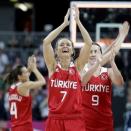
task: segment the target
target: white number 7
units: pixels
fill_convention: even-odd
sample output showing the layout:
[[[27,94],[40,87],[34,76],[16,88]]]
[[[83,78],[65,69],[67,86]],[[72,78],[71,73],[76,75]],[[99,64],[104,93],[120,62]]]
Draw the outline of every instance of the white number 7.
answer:
[[[67,91],[60,91],[61,94],[62,92],[63,96],[61,101],[62,103],[65,98],[67,94]]]

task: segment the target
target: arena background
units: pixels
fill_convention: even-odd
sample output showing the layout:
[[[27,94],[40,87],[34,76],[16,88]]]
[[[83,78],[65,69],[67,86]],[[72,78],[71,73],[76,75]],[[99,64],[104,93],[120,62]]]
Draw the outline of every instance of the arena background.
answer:
[[[42,47],[42,39],[52,30],[58,26],[63,22],[66,12],[70,5],[71,0],[23,0],[0,0],[0,130],[8,131],[10,125],[9,121],[9,117],[7,95],[7,87],[3,80],[8,72],[19,64],[26,64],[27,59],[29,55],[34,54],[36,55],[39,69],[42,73],[44,77],[48,80],[48,74],[46,66],[43,59]],[[114,125],[115,131],[126,131],[124,128],[127,126],[131,126],[130,114],[131,106],[131,59],[130,61],[131,54],[130,47],[125,49],[121,49],[115,60],[116,60],[117,65],[121,72],[124,78],[125,82],[124,88],[118,88],[113,86],[112,102],[112,107],[114,115]],[[120,24],[127,20],[131,24],[131,8],[115,9],[112,8],[108,9],[103,8],[99,9],[82,8],[80,11],[80,18],[83,24],[89,32],[91,36],[94,41],[96,40],[96,28],[97,24],[104,23],[112,23]],[[43,87],[42,89],[32,91],[33,102],[32,106],[33,116],[33,125],[35,131],[39,131],[43,130],[45,122],[47,118],[48,113],[47,100],[47,87]],[[107,45],[111,43],[113,39],[117,36],[118,32],[118,28],[101,28],[101,38],[99,41],[103,42]],[[70,29],[66,28],[59,37],[63,36],[70,37]],[[130,30],[125,42],[126,44],[131,42]],[[81,35],[77,29],[77,41],[82,42]],[[79,48],[76,48],[76,58],[79,52]],[[35,79],[33,75],[30,76],[33,81]],[[116,2],[121,2],[119,1],[113,1]],[[129,0],[125,2],[130,2]]]

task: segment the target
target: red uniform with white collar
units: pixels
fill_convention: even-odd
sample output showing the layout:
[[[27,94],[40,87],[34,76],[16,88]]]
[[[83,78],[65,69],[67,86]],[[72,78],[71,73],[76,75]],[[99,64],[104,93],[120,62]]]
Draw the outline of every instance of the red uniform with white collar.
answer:
[[[10,110],[11,122],[11,130],[14,131],[24,131],[28,130],[29,131],[33,131],[32,124],[32,101],[31,96],[21,96],[17,91],[17,86],[21,83],[16,83],[18,84],[11,85],[11,86],[8,91],[9,91],[9,106]]]
[[[49,104],[49,118],[47,122],[47,126],[46,131],[62,131],[66,130],[75,131],[85,131],[84,122],[82,122],[81,115],[82,99],[81,92],[81,86],[80,77],[78,72],[76,69],[76,68],[72,62],[69,67],[68,70],[63,70],[59,64],[56,66],[56,70],[55,71],[49,79],[48,87],[49,93],[48,106]]]
[[[83,117],[85,121],[86,126],[86,130],[89,131],[113,131],[113,118],[111,105],[112,89],[111,81],[108,75],[107,68],[101,67],[101,71],[99,75],[100,76],[92,76],[91,78],[85,86],[83,86],[82,91],[82,97],[83,113]],[[85,67],[85,70],[88,70],[87,67]]]

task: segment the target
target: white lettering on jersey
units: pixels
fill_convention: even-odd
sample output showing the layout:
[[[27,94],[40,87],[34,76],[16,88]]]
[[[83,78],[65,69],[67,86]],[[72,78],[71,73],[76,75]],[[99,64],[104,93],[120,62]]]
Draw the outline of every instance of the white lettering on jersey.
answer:
[[[77,89],[77,82],[72,81],[68,81],[56,80],[51,80],[51,87],[65,88],[68,88]]]
[[[19,103],[22,99],[22,96],[20,96],[16,94],[13,94],[9,96],[9,101],[14,100],[19,101]]]
[[[87,91],[100,92],[104,92],[108,93],[110,90],[109,89],[109,85],[105,85],[99,84],[100,85],[90,84],[89,83],[81,89],[83,90],[81,91]]]

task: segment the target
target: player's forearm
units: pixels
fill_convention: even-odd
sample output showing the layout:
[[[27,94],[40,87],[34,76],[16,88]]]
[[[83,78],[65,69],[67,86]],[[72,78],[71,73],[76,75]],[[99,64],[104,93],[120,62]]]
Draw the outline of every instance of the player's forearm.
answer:
[[[102,56],[102,60],[100,64],[102,65],[100,66],[102,66],[108,63],[109,62],[112,51],[112,49],[110,49],[107,53]]]
[[[49,34],[43,41],[44,44],[49,44],[60,34],[67,25],[67,24],[63,22],[62,24],[50,33]]]
[[[95,71],[96,71],[100,64],[98,61],[97,63],[95,63],[91,68],[90,67],[88,71],[81,75],[82,79],[81,79],[83,84],[86,84],[90,79]]]
[[[34,70],[32,71],[35,75],[38,81],[43,81],[44,84],[46,84],[46,82],[44,78],[37,68],[34,68],[36,69],[32,69]]]
[[[103,53],[103,55],[107,53],[112,49],[119,37],[117,37],[106,49]]]
[[[92,44],[92,40],[89,34],[85,28],[82,24],[80,20],[78,20],[76,21],[82,35],[83,39],[86,44],[88,44],[88,46],[91,46]]]
[[[112,49],[110,48],[114,48],[113,47],[117,42],[120,38],[121,37],[120,34],[118,34],[116,39],[108,46],[106,50],[103,54],[105,54]]]
[[[120,37],[116,42],[114,47],[113,47],[116,54],[118,53],[124,40],[125,40],[125,36],[120,36]]]
[[[122,36],[118,35],[120,36],[114,41],[113,46],[109,47],[108,50],[109,51],[105,51],[107,52],[103,54],[105,55],[103,55],[101,64],[102,66],[108,62],[109,62],[109,59],[113,51],[117,54],[119,51],[121,47],[121,45],[125,38],[126,37]]]

